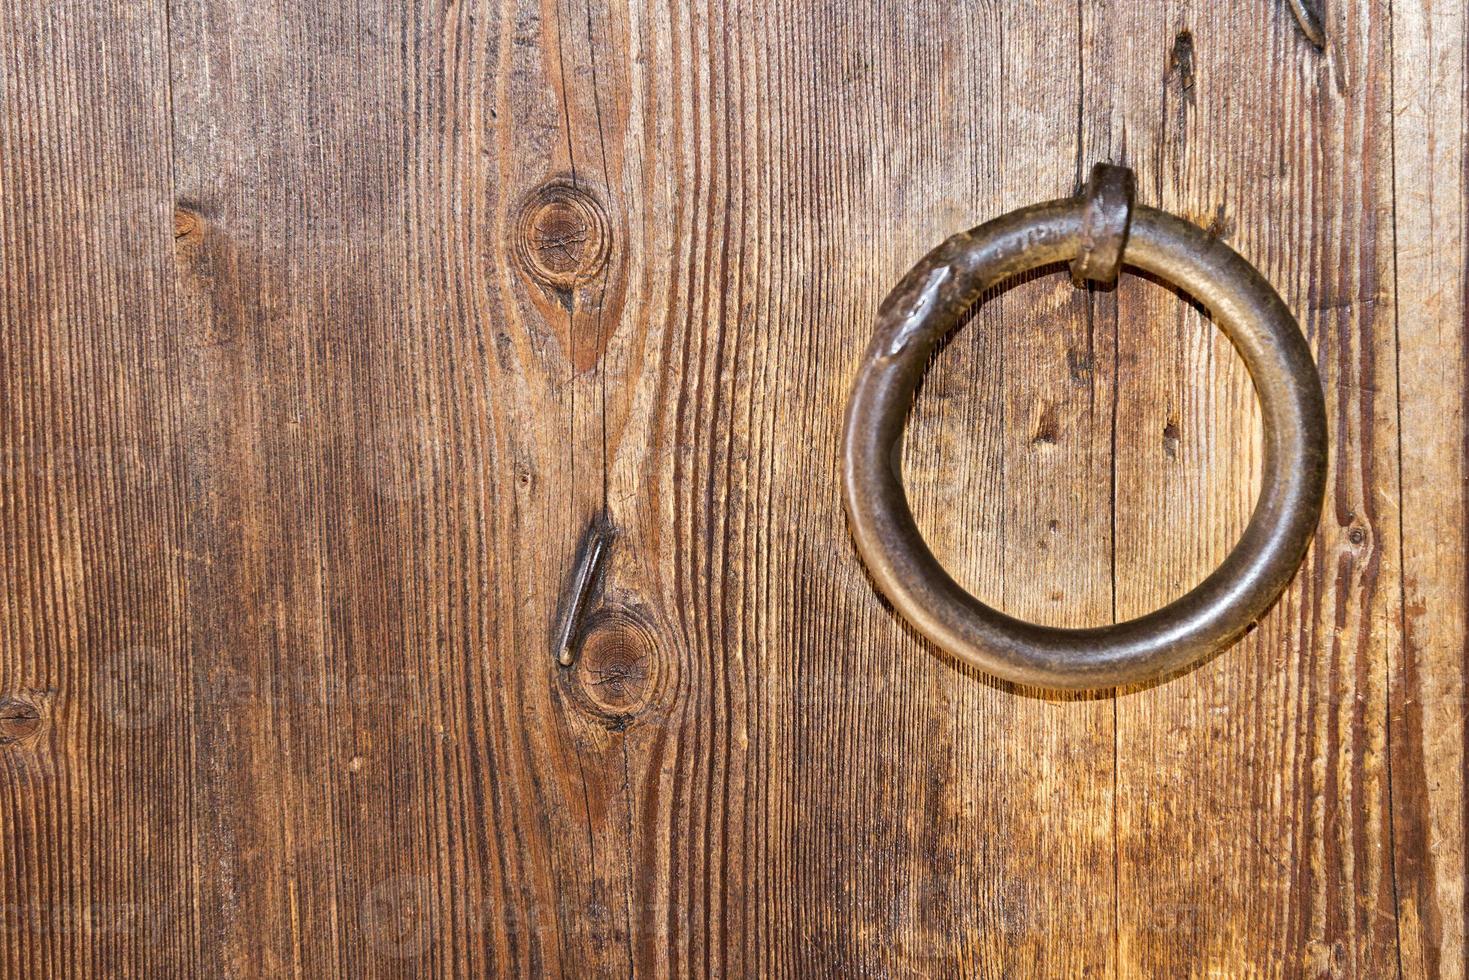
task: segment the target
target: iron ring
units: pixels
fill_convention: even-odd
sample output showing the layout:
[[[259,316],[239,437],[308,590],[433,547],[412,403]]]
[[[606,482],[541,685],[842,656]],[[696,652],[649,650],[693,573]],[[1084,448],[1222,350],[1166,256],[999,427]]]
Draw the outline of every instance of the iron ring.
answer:
[[[1294,318],[1272,286],[1231,248],[1192,224],[1156,209],[1132,205],[1129,197],[1119,261],[1172,282],[1204,305],[1235,346],[1251,375],[1262,411],[1264,438],[1262,489],[1243,535],[1219,567],[1186,595],[1144,616],[1107,626],[1071,629],[1040,626],[1003,614],[964,591],[938,562],[918,531],[903,488],[900,458],[903,432],[917,385],[937,342],[959,323],[984,290],[1030,269],[1080,258],[1092,248],[1088,235],[1097,213],[1089,197],[1059,200],[1017,210],[948,239],[905,275],[879,308],[876,329],[852,389],[845,422],[843,465],[844,494],[852,535],[876,584],[904,617],[940,648],[996,677],[1027,686],[1085,690],[1146,683],[1181,672],[1231,645],[1264,615],[1294,576],[1318,524],[1325,489],[1328,446],[1324,400],[1314,358]]]

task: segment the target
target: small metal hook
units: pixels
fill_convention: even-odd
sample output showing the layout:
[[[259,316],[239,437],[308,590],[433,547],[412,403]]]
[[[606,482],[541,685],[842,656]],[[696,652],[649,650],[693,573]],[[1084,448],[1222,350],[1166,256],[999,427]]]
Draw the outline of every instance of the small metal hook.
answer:
[[[605,510],[594,517],[584,532],[577,550],[575,565],[564,590],[553,640],[554,653],[559,664],[564,667],[572,666],[580,643],[583,624],[589,608],[599,591],[605,562],[617,532]]]
[[[1326,38],[1322,12],[1315,7],[1325,0],[1289,0],[1290,7],[1302,31],[1314,46],[1319,49],[1324,49]]]

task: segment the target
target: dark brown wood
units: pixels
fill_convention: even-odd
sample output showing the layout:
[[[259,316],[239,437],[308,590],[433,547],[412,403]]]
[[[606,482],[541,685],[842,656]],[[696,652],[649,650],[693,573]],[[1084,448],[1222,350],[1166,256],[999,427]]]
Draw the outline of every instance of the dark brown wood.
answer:
[[[1465,15],[1457,0],[1327,5],[1324,50],[1306,40],[1285,3],[841,4],[147,0],[0,7],[0,976],[1199,975],[1462,976],[1465,968],[1466,554]],[[1030,202],[1072,194],[1099,159],[1134,167],[1140,200],[1205,225],[1263,270],[1302,321],[1325,380],[1334,451],[1326,514],[1302,574],[1250,638],[1184,678],[1109,699],[1011,689],[955,664],[906,627],[870,586],[846,531],[838,485],[841,412],[880,297],[947,234]],[[939,558],[980,598],[1043,624],[1103,625],[1180,594],[1216,565],[1245,524],[1258,480],[1257,408],[1230,346],[1183,297],[1125,273],[1116,289],[1076,289],[1061,268],[989,298],[939,353],[918,394],[903,460],[917,519]],[[606,556],[582,586],[574,573],[589,528]],[[557,662],[570,589],[579,588],[569,666]]]
[[[180,448],[170,169],[167,30],[159,6],[135,5],[128,16],[99,5],[7,4],[0,8],[0,446],[0,703],[0,930],[0,973],[9,976],[136,976],[194,961],[203,914],[189,886],[199,860],[189,818],[202,789],[190,777],[189,746],[194,724],[188,680],[192,662],[183,578],[186,459]]]

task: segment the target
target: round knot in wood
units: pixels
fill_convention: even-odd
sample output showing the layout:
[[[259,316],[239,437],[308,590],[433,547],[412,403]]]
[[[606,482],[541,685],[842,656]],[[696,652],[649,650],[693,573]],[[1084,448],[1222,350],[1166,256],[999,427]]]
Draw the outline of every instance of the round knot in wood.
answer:
[[[655,633],[642,618],[627,609],[611,608],[601,610],[589,619],[574,670],[574,684],[577,701],[588,711],[620,727],[628,723],[648,705],[658,684],[660,668]]]
[[[203,238],[203,220],[198,213],[183,206],[176,208],[174,215],[174,224],[175,242],[179,245],[195,245]]]
[[[542,185],[533,192],[522,207],[517,225],[515,253],[526,274],[543,285],[555,290],[566,291],[588,282],[605,267],[611,252],[611,227],[606,211],[598,200],[581,187],[559,180]]]
[[[40,713],[36,706],[22,699],[12,697],[0,700],[0,746],[11,744],[25,739],[39,731],[42,721]]]

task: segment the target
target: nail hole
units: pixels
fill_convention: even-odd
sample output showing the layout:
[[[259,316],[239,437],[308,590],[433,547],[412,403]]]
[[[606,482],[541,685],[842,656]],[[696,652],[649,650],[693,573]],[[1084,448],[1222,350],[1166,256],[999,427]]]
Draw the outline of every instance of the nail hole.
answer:
[[[1032,444],[1054,444],[1058,442],[1060,429],[1058,413],[1054,404],[1047,404],[1041,413],[1031,440]]]
[[[1190,30],[1184,29],[1177,34],[1168,61],[1168,74],[1181,92],[1191,94],[1194,84],[1194,39]]]

